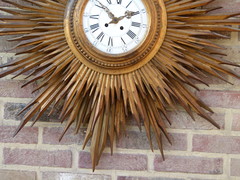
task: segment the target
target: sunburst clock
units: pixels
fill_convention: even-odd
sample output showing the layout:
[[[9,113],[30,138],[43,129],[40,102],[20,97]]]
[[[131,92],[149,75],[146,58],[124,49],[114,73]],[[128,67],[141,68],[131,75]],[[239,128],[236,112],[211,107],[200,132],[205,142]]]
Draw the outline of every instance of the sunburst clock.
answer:
[[[238,77],[227,65],[236,65],[222,58],[222,48],[208,40],[208,38],[225,37],[221,32],[238,30],[230,25],[240,25],[240,20],[234,17],[239,14],[215,14],[211,11],[219,8],[207,8],[214,0],[37,0],[27,0],[17,1],[1,0],[16,8],[0,7],[1,11],[5,12],[0,19],[1,35],[17,35],[10,41],[19,41],[19,44],[14,48],[19,49],[17,55],[18,59],[1,66],[1,68],[8,67],[0,73],[0,78],[17,71],[17,76],[30,71],[29,80],[25,85],[40,80],[41,82],[36,90],[41,90],[38,96],[33,99],[22,112],[27,111],[19,127],[16,131],[16,135],[31,119],[35,123],[46,110],[47,108],[61,106],[60,120],[67,121],[63,136],[73,123],[77,134],[83,125],[87,127],[84,145],[91,139],[91,153],[93,170],[97,165],[108,139],[112,150],[115,136],[118,137],[130,116],[135,119],[140,128],[143,123],[152,149],[152,139],[156,138],[160,150],[163,157],[162,137],[165,136],[170,141],[165,124],[165,120],[169,121],[166,108],[175,108],[178,103],[193,117],[194,112],[219,128],[217,124],[208,114],[211,110],[193,94],[188,86],[198,89],[195,85],[196,81],[206,84],[203,79],[205,74],[209,74],[224,80],[218,72]],[[154,132],[153,137],[150,130]]]

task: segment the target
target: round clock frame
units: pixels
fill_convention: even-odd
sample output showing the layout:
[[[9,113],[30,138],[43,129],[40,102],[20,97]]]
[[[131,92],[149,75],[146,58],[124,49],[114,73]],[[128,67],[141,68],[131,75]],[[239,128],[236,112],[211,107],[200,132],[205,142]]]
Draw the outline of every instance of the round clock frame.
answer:
[[[108,54],[100,51],[92,45],[87,38],[83,26],[83,22],[84,10],[88,1],[70,0],[67,6],[64,25],[65,29],[65,35],[70,48],[78,59],[83,63],[90,68],[102,73],[111,74],[122,74],[131,72],[143,66],[151,60],[155,56],[162,44],[164,40],[166,34],[167,24],[167,16],[165,6],[163,0],[142,0],[146,8],[147,13],[149,18],[149,25],[150,31],[146,35],[146,37],[143,42],[135,49],[128,52],[117,55]]]

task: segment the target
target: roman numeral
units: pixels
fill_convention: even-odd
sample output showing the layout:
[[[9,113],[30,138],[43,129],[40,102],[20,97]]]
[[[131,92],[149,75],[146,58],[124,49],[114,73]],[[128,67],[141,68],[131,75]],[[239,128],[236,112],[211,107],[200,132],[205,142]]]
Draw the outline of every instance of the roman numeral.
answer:
[[[125,7],[128,8],[129,7],[132,2],[132,1]]]
[[[113,38],[111,37],[109,37],[108,46],[113,46]]]
[[[126,44],[123,38],[121,36],[121,39],[124,45],[126,45]]]
[[[98,8],[105,9],[103,7],[97,4],[94,5],[98,7],[100,7]]]
[[[101,43],[105,35],[102,31],[97,37],[98,41],[99,39]]]
[[[94,24],[90,26],[91,30],[99,28],[99,24],[97,23],[98,24]]]
[[[93,19],[99,19],[99,15],[90,15],[90,18]]]
[[[112,4],[111,0],[107,0],[108,3],[111,4]]]
[[[141,24],[137,22],[132,22],[132,26],[136,27],[140,27]]]
[[[122,2],[122,0],[117,0],[117,4],[121,4]]]
[[[128,36],[133,39],[136,37],[136,34],[130,30],[127,32],[127,34]]]

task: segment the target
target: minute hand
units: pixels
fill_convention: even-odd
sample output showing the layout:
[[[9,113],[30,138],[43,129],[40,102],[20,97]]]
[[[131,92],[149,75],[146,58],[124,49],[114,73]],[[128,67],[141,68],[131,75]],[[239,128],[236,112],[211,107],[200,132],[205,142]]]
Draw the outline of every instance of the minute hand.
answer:
[[[127,11],[126,11],[124,16],[121,16],[117,18],[115,16],[109,24],[116,24],[120,21],[125,18],[125,17],[129,19],[133,16],[137,14],[138,14],[138,10],[137,12]]]
[[[114,14],[112,13],[111,12],[107,7],[103,5],[100,1],[96,0],[98,2],[108,15],[110,19],[111,17],[111,19],[115,18]]]

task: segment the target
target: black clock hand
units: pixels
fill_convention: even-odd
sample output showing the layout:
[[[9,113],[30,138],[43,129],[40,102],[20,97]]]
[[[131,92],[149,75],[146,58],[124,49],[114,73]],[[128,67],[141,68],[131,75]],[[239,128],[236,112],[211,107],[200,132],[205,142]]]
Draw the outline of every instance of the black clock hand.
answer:
[[[125,13],[125,16],[129,19],[133,16],[137,15],[138,13],[139,15],[139,11],[134,12],[132,11],[128,11],[128,9]]]
[[[116,24],[120,21],[126,17],[128,19],[129,19],[133,16],[139,13],[139,11],[135,12],[131,11],[126,10],[128,11],[126,11],[124,16],[121,16],[117,18],[118,17],[114,17],[111,22],[108,23],[110,24]]]
[[[114,14],[105,6],[98,0],[95,0],[98,2],[108,15],[110,19],[111,17],[111,19],[115,18]]]
[[[126,17],[127,16],[119,16],[121,17],[116,18],[118,17],[114,17],[111,22],[107,23],[110,24],[116,24],[120,21]]]

